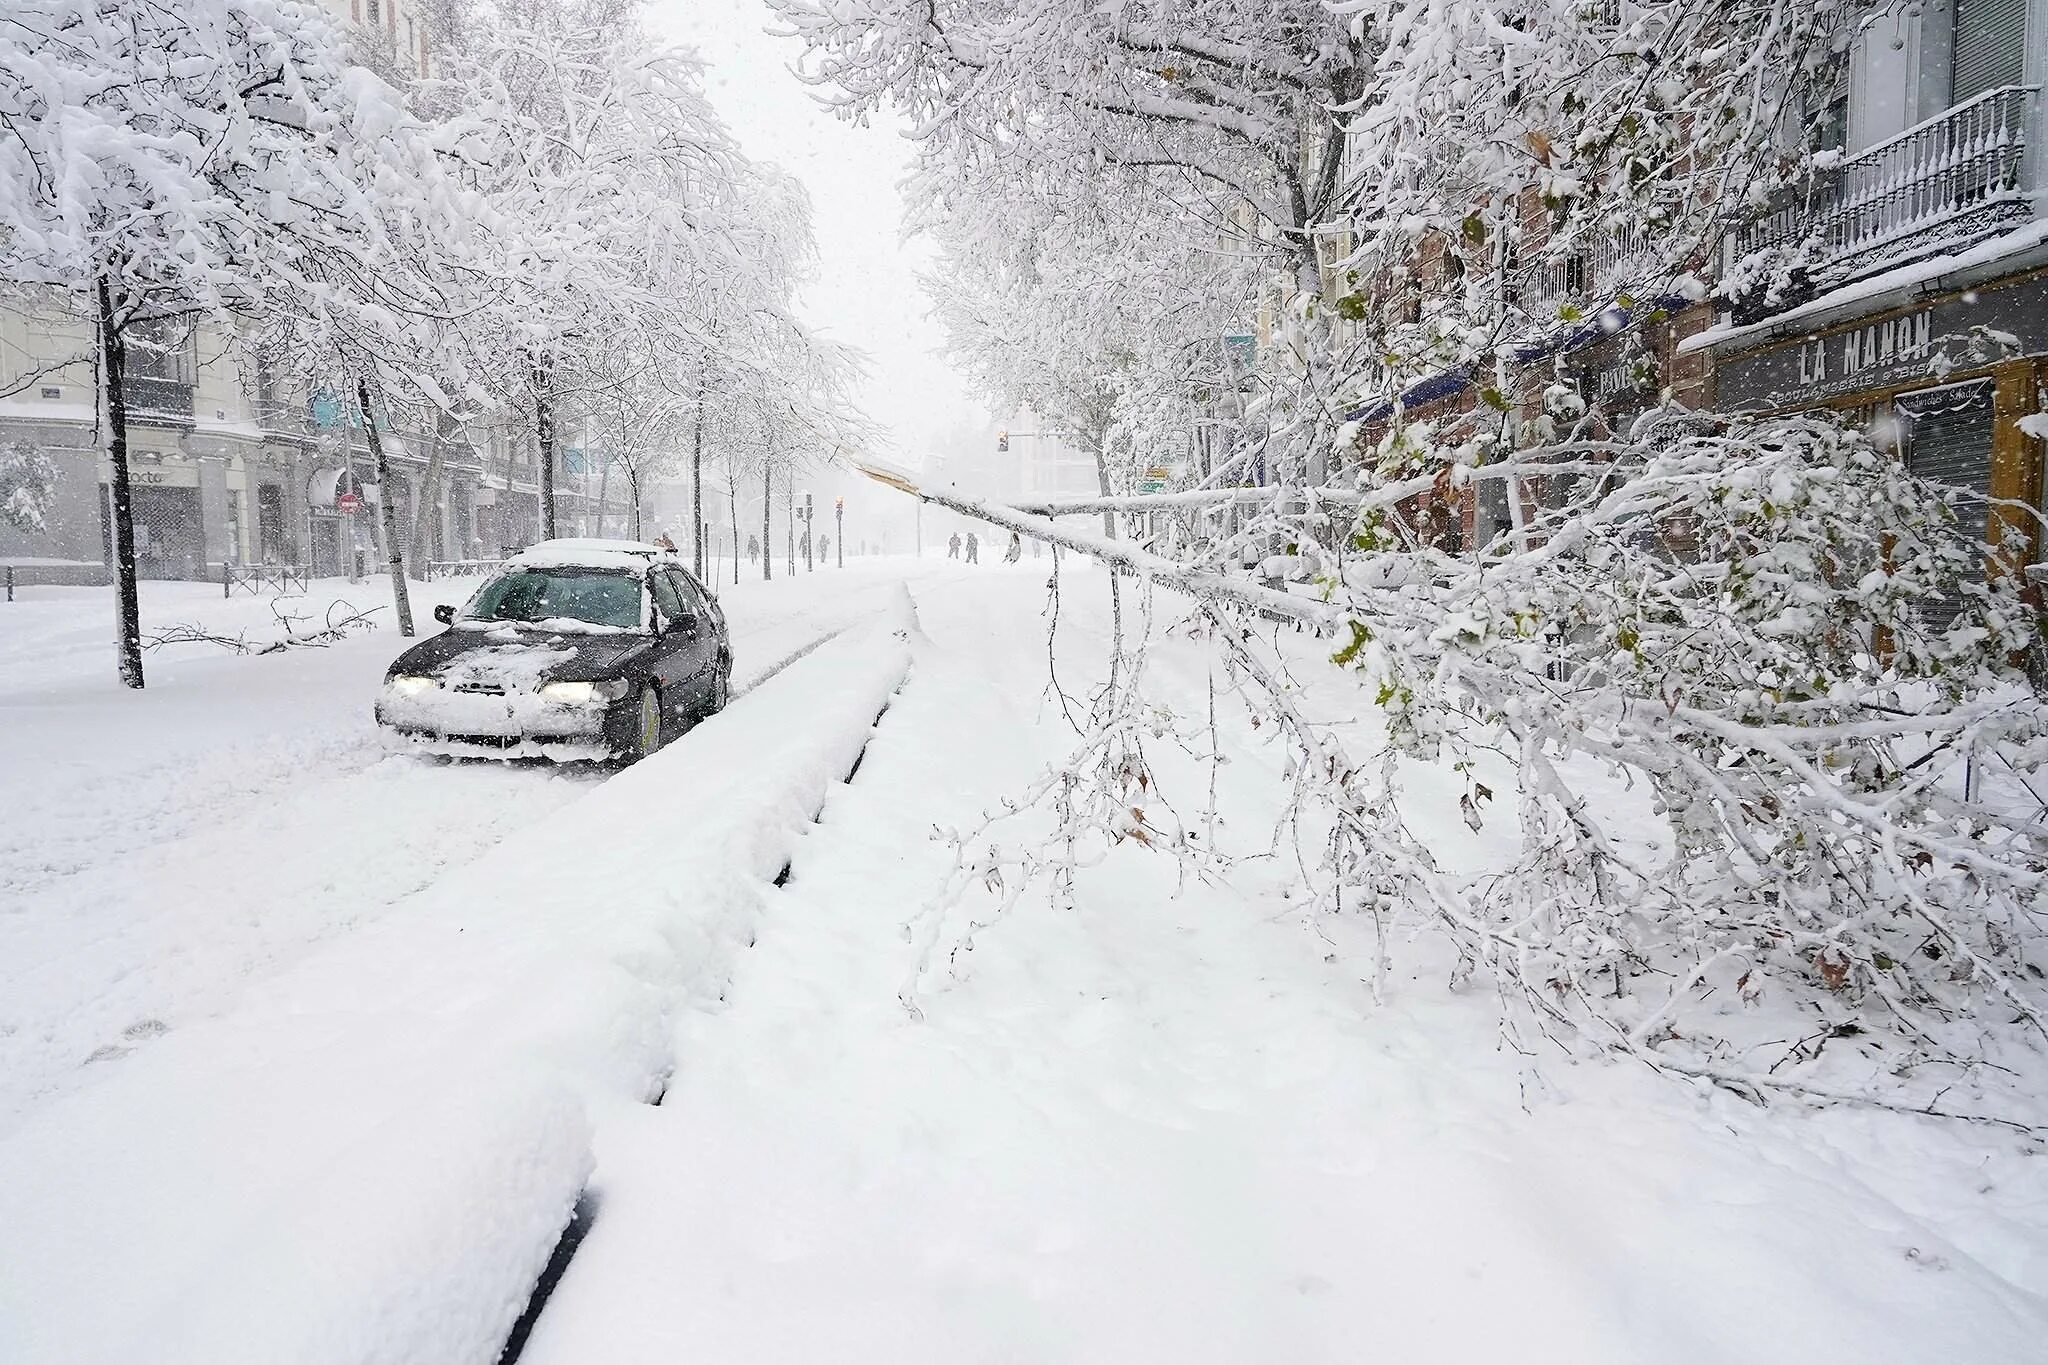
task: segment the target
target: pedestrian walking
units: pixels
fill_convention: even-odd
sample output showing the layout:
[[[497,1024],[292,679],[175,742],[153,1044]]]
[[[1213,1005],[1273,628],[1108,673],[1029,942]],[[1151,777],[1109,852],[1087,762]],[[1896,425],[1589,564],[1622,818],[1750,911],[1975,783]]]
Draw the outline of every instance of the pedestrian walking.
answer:
[[[960,535],[956,531],[948,540],[948,557],[952,559],[960,558],[962,544]]]
[[[1016,564],[1021,558],[1022,546],[1020,534],[1013,531],[1010,538],[1009,545],[1004,557],[1004,563]]]
[[[979,543],[977,534],[970,531],[967,535],[965,541],[965,562],[971,564],[978,563],[978,553]]]

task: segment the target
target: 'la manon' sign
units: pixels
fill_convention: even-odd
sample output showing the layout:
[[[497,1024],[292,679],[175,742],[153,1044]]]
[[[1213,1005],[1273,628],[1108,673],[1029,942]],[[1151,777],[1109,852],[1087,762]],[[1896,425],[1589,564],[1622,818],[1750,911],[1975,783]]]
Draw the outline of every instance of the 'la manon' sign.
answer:
[[[1860,327],[1832,338],[1816,338],[1800,343],[1798,350],[1799,381],[1803,389],[1825,385],[1830,379],[1861,380],[1872,372],[1886,372],[1895,366],[1924,362],[1933,357],[1933,310],[1929,308],[1913,314]],[[1835,370],[1829,372],[1831,355]]]
[[[1938,377],[1937,370],[1970,370],[2004,357],[2048,352],[2048,276],[1997,289],[1988,289],[1947,299],[1904,315],[1839,328],[1761,352],[1723,357],[1716,369],[1720,404],[1735,410],[1772,409]]]

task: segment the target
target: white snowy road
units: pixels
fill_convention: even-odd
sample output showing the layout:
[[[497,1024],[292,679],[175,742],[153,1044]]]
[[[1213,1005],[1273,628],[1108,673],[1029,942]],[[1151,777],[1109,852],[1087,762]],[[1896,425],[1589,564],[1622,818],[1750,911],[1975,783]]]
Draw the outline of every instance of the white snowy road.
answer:
[[[275,973],[318,944],[374,920],[399,901],[586,793],[604,774],[584,768],[480,763],[436,765],[386,751],[369,716],[372,694],[401,642],[389,625],[329,648],[246,658],[196,644],[151,654],[147,690],[129,695],[112,682],[106,590],[30,588],[0,615],[0,841],[0,1135],[45,1099],[89,1084],[110,1065],[184,1023],[226,1010],[252,982]],[[825,634],[885,609],[899,577],[864,568],[788,580],[720,585],[733,630],[738,682]],[[223,598],[211,584],[144,583],[145,626],[187,623],[262,640],[279,634],[269,598]],[[389,600],[382,583],[326,580],[279,608],[323,620],[333,602],[369,607]],[[415,584],[415,616],[427,621],[434,602],[463,600],[475,583]]]
[[[597,1108],[594,1220],[520,1358],[527,1365],[644,1365],[683,1359],[914,1362],[1172,1361],[1632,1362],[2031,1360],[2045,1327],[2039,1235],[1982,1225],[2009,1198],[2038,1199],[2044,1185],[2025,1160],[1994,1162],[1966,1132],[1894,1122],[1873,1145],[1859,1118],[1778,1128],[1638,1074],[1572,1074],[1570,1091],[1534,1094],[1491,1034],[1489,1009],[1416,980],[1398,1007],[1370,1012],[1361,984],[1366,936],[1312,928],[1288,911],[1284,860],[1240,864],[1223,884],[1178,886],[1170,861],[1131,845],[1085,876],[1072,913],[1030,896],[920,978],[910,921],[944,878],[949,856],[932,837],[1017,790],[1069,737],[1043,696],[1042,573],[998,570],[969,592],[920,594],[925,642],[851,784],[833,791],[718,1007],[686,1012],[675,1032],[677,1071],[661,1104]],[[1227,821],[1257,829],[1279,785],[1253,734],[1231,725]],[[1957,1192],[1979,1176],[2008,1185],[1960,1215],[1987,1235],[1965,1249],[1897,1200],[1949,1181]],[[1071,579],[1060,655],[1079,676],[1102,645],[1101,579]],[[1205,665],[1191,650],[1155,658],[1196,704]],[[994,907],[981,897],[951,921],[941,947]]]
[[[41,782],[7,784],[0,1034],[12,1120],[0,1122],[1,1360],[485,1364],[495,1359],[580,1191],[596,1215],[520,1356],[527,1365],[676,1361],[1190,1361],[2031,1362],[2048,1336],[2048,1179],[2028,1142],[1899,1116],[1753,1108],[1618,1067],[1522,1064],[1498,1045],[1490,1003],[1418,974],[1370,1004],[1365,926],[1296,913],[1290,853],[1180,884],[1172,859],[1128,843],[1082,875],[1071,912],[1029,894],[1002,917],[979,891],[942,919],[930,972],[905,934],[950,865],[934,828],[968,828],[1072,740],[1045,686],[1044,565],[968,570],[936,560],[725,588],[743,677],[852,624],[658,758],[606,782],[542,767],[427,766],[368,748],[367,690],[398,643],[388,633],[326,652],[163,665],[140,699],[81,671],[71,687],[23,685],[27,628],[0,626],[4,761],[34,763]],[[1220,716],[1222,819],[1241,851],[1263,842],[1283,783],[1259,734]],[[1069,575],[1058,642],[1063,679],[1078,685],[1103,656],[1102,578]],[[1195,715],[1211,663],[1193,641],[1154,647],[1153,688]],[[1165,743],[1151,750],[1159,779],[1184,794],[1201,771]],[[906,585],[923,634],[894,633]],[[62,811],[99,824],[38,836]]]

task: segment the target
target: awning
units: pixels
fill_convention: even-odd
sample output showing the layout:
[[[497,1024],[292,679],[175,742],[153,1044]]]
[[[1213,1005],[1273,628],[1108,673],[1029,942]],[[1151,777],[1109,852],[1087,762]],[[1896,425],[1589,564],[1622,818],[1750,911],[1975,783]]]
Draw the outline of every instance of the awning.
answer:
[[[329,469],[315,469],[308,474],[307,495],[308,505],[314,508],[334,509],[342,480],[347,471],[345,466],[336,466]]]

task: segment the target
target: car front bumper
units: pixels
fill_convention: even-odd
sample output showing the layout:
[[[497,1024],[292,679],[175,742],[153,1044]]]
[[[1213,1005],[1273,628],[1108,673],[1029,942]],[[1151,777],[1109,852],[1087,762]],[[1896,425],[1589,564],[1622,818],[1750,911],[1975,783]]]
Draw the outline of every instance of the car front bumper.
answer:
[[[543,700],[537,693],[467,692],[443,687],[407,695],[386,684],[375,705],[375,719],[402,745],[462,756],[582,761],[623,755],[632,751],[636,718],[631,701],[574,705]]]

